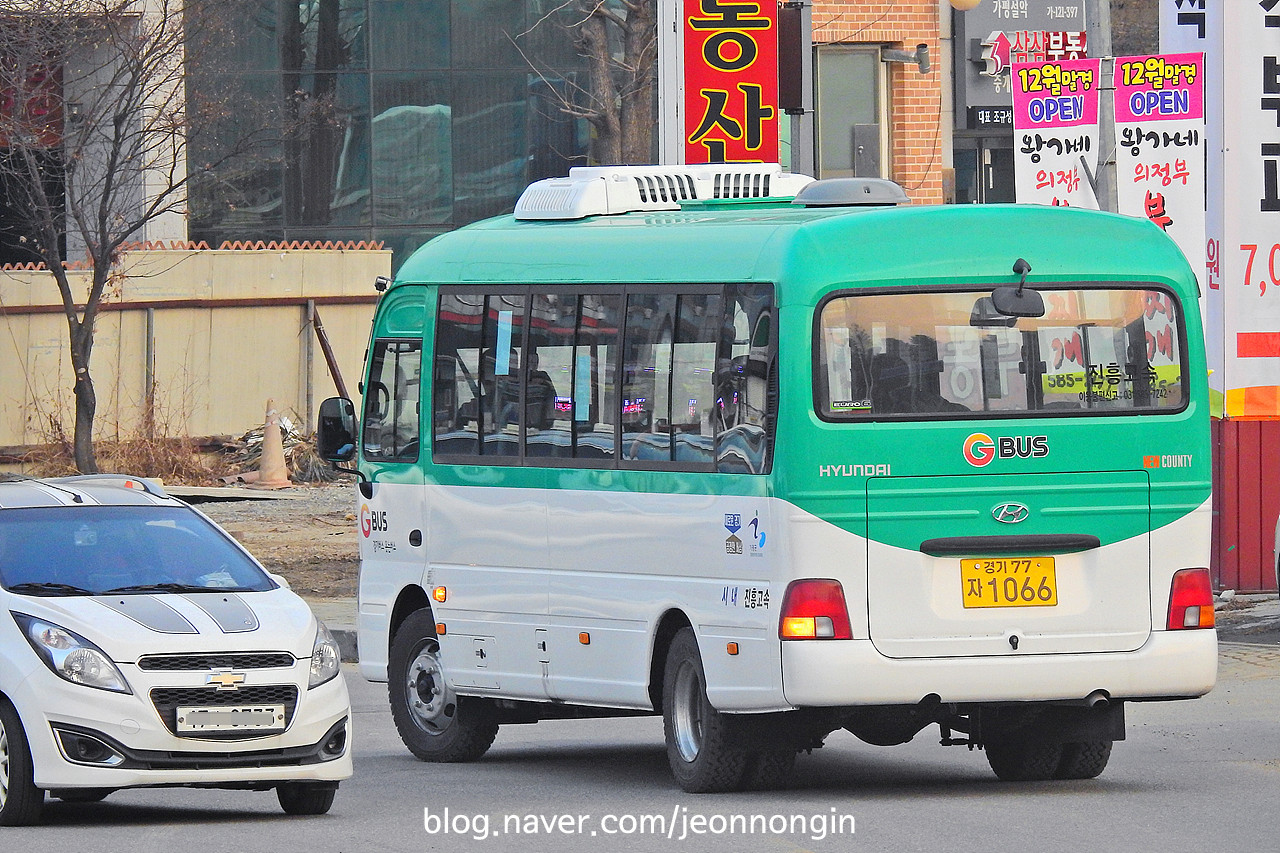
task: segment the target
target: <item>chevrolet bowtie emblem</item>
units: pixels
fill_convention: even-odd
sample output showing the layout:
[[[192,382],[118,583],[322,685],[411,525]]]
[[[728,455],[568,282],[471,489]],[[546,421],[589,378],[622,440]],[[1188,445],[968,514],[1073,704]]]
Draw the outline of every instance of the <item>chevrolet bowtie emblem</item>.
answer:
[[[206,677],[205,685],[217,685],[217,690],[222,691],[233,691],[238,689],[238,686],[244,683],[246,679],[246,674],[238,672],[222,671],[209,673]]]

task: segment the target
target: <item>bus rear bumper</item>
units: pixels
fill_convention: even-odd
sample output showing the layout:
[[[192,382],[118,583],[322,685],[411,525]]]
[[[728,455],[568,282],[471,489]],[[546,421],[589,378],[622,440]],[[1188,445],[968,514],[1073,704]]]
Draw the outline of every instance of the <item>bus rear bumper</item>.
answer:
[[[1134,652],[1031,655],[1007,654],[987,657],[896,659],[881,655],[869,640],[831,641],[791,641],[782,643],[783,689],[786,702],[793,707],[822,707],[913,704],[934,693],[945,703],[1080,700],[1101,689],[1112,698],[1128,700],[1194,698],[1209,692],[1217,681],[1217,632],[1210,630],[1154,631],[1144,645]]]

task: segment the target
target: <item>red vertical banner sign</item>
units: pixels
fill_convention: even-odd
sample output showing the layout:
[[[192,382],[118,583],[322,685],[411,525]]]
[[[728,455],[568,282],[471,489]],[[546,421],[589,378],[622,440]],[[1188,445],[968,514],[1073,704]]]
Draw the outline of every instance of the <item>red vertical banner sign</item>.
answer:
[[[778,12],[776,2],[732,2],[728,0],[683,0],[685,89],[684,104],[685,163],[756,162],[779,162],[778,58]]]

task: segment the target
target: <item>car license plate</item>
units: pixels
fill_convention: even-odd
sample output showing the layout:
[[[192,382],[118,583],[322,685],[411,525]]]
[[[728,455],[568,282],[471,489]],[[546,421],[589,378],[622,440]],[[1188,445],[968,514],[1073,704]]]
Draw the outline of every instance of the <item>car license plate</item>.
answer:
[[[965,608],[1053,606],[1058,603],[1054,557],[1028,557],[1024,558],[989,558],[961,560],[962,601]]]
[[[177,707],[176,712],[176,730],[181,733],[220,731],[259,731],[280,730],[285,727],[285,709],[283,705],[259,705],[255,706]]]

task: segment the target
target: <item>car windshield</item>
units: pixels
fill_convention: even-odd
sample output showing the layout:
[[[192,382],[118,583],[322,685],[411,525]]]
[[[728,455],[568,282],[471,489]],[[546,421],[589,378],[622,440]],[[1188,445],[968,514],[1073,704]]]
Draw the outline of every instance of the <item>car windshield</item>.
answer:
[[[223,533],[195,512],[182,507],[94,506],[24,508],[0,510],[0,585],[20,594],[53,596],[177,592],[232,592],[265,591],[277,585]]]

